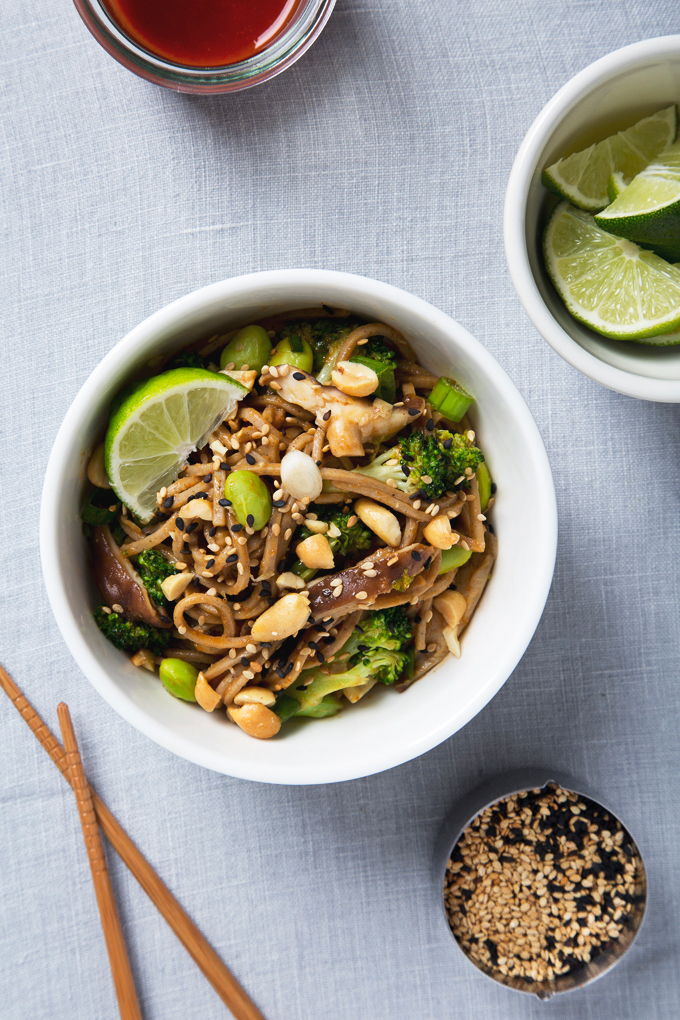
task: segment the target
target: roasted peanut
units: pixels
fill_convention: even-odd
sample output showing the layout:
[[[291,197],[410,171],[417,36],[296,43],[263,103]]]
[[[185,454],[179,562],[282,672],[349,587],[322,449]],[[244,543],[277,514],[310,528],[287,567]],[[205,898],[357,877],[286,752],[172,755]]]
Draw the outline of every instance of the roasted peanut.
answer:
[[[313,520],[305,519],[305,526],[314,534],[326,534],[329,530],[329,525],[327,522],[319,520]],[[335,531],[338,531],[337,527]]]
[[[281,726],[281,721],[278,715],[262,704],[247,704],[240,707],[229,706],[227,712],[229,716],[246,734],[259,739],[268,739],[277,734]]]
[[[305,566],[312,569],[332,569],[334,565],[334,556],[329,542],[325,535],[315,534],[296,545],[296,554]]]
[[[279,574],[276,580],[276,586],[281,589],[286,588],[297,590],[299,590],[305,587],[305,583],[302,578],[290,571]]]
[[[237,706],[242,706],[248,704],[259,704],[269,708],[276,703],[276,697],[273,691],[266,688],[252,687],[245,687],[234,696],[233,704]]]
[[[434,600],[434,606],[441,614],[448,626],[454,628],[458,626],[464,614],[467,607],[467,603],[465,598],[461,593],[447,590]]]
[[[364,524],[389,546],[394,548],[398,547],[401,541],[401,531],[397,517],[386,508],[370,500],[362,498],[356,501],[354,505],[354,511]]]
[[[161,587],[164,595],[170,601],[174,601],[182,595],[195,576],[192,571],[185,571],[181,573],[177,573],[166,578],[161,583]]]
[[[202,672],[199,672],[196,682],[194,693],[196,701],[202,709],[208,712],[212,712],[221,702],[221,697],[210,685]]]
[[[87,477],[92,484],[99,488],[106,489],[110,489],[111,487],[105,466],[105,459],[104,444],[100,443],[96,448],[90,458],[87,469]]]
[[[208,500],[201,498],[191,500],[182,508],[181,515],[183,519],[199,519],[212,522],[213,514],[212,504]]]
[[[461,655],[461,651],[457,633],[458,629],[458,626],[454,627],[447,626],[442,629],[442,633],[446,642],[448,648],[451,653],[459,659]]]
[[[379,383],[378,374],[367,366],[349,361],[342,361],[337,364],[331,375],[333,385],[349,396],[363,397],[375,392]]]
[[[280,641],[296,633],[306,624],[310,612],[308,595],[299,593],[290,593],[281,598],[255,620],[251,632],[254,641]]]
[[[431,523],[426,526],[423,533],[425,539],[432,547],[444,550],[449,550],[458,540],[458,536],[453,534],[447,514],[443,513],[434,518]]]

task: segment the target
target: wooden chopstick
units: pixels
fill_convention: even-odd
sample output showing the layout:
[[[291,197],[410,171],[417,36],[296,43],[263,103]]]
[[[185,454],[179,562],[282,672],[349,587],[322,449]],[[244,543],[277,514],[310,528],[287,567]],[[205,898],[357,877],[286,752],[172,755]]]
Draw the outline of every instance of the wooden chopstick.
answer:
[[[237,1020],[266,1020],[262,1014],[193,922],[95,791],[90,787],[94,809],[102,831],[222,1000]],[[8,697],[67,781],[71,783],[67,758],[62,746],[7,672],[0,665],[0,685]]]
[[[57,711],[73,789],[77,805],[108,954],[121,1020],[142,1020],[141,1014],[129,960],[92,801],[91,793],[84,771],[75,734],[67,705],[62,702],[57,706]]]

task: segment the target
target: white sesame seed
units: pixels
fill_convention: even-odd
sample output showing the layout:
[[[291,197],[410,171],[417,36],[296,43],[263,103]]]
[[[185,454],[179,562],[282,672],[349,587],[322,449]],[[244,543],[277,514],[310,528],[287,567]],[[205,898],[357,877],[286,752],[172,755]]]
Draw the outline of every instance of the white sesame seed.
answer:
[[[185,634],[187,629],[185,626],[179,626],[177,629],[179,634]]]
[[[270,366],[269,369],[269,374],[274,378],[278,378],[279,374],[278,368],[274,366]]]
[[[254,679],[255,674],[251,671],[249,670],[243,670],[243,675],[246,679],[250,680]]]
[[[477,515],[477,519],[480,521],[485,521],[486,519],[485,515],[481,513]]]
[[[108,606],[102,606],[102,609],[105,614],[110,615],[112,611]]]
[[[369,569],[364,571],[364,575],[367,577],[373,577],[377,576],[377,571],[373,569]]]
[[[167,487],[163,486],[160,490],[159,492],[159,496],[162,500],[166,497],[167,493]]]
[[[368,593],[365,591],[359,591],[361,592],[357,592],[355,597],[359,600],[363,600],[368,598]]]
[[[420,480],[426,484],[431,484],[432,480],[431,476],[427,475],[423,475]]]
[[[246,650],[249,654],[253,654],[257,651],[257,647],[254,644],[250,643],[246,645]]]
[[[343,587],[342,582],[341,584],[335,587],[332,592],[332,597],[336,598],[340,596],[341,595],[343,590]]]
[[[281,384],[275,381],[271,381],[269,385],[270,385],[272,389],[277,390],[277,391],[282,389]]]
[[[335,578],[330,581],[331,588],[332,587],[342,586],[343,582],[341,578]]]
[[[213,597],[217,595],[217,590],[213,587],[214,588],[209,588],[206,593],[208,596],[212,596]]]
[[[121,605],[117,603],[114,603],[111,608],[114,612],[118,614],[122,614],[123,613],[123,609]]]
[[[419,510],[421,506],[421,500],[415,500],[413,504],[414,509]]]

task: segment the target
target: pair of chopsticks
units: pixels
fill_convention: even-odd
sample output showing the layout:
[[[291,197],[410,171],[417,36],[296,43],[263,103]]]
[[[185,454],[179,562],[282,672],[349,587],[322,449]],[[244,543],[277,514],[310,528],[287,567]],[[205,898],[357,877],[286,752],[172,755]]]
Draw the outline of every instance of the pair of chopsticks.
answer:
[[[85,776],[68,708],[63,702],[57,709],[64,745],[62,746],[4,668],[0,665],[0,685],[31,730],[74,790],[79,812],[122,1020],[141,1020],[141,1015],[106,863],[99,830],[103,831],[107,838],[217,993],[237,1020],[265,1020],[262,1014],[210,945],[113,815],[89,785]]]

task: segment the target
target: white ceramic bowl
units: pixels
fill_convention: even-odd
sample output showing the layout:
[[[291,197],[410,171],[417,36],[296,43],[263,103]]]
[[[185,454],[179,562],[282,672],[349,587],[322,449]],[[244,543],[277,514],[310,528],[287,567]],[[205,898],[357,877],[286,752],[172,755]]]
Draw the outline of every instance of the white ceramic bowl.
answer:
[[[232,776],[271,783],[310,784],[340,781],[366,776],[406,762],[440,743],[467,723],[501,687],[521,658],[539,621],[551,583],[556,550],[556,502],[549,464],[538,430],[520,394],[492,356],[460,325],[427,303],[397,288],[359,276],[320,270],[285,270],[259,273],[216,283],[179,299],[141,323],[112,349],[84,384],[61,426],[48,464],[40,522],[42,567],[52,607],[67,645],[87,678],[120,715],[157,743],[192,762]],[[500,549],[494,575],[462,643],[462,659],[450,659],[403,694],[385,689],[331,719],[295,725],[282,737],[267,742],[248,738],[221,713],[209,714],[170,697],[151,674],[135,667],[101,635],[91,615],[98,596],[89,575],[79,517],[88,454],[105,429],[110,401],[131,376],[153,356],[277,311],[323,303],[349,308],[366,318],[394,324],[408,336],[424,364],[436,373],[453,373],[477,398],[473,416],[499,491],[493,513]]]
[[[541,242],[546,216],[555,201],[541,184],[541,170],[560,157],[579,150],[661,108],[680,101],[680,34],[642,41],[613,52],[591,64],[569,81],[547,104],[531,126],[517,154],[508,182],[504,215],[504,231],[506,255],[513,283],[522,303],[538,331],[565,360],[587,376],[609,388],[638,398],[667,402],[680,402],[680,346],[666,349],[605,339],[576,321],[569,314],[549,280],[543,264]]]

